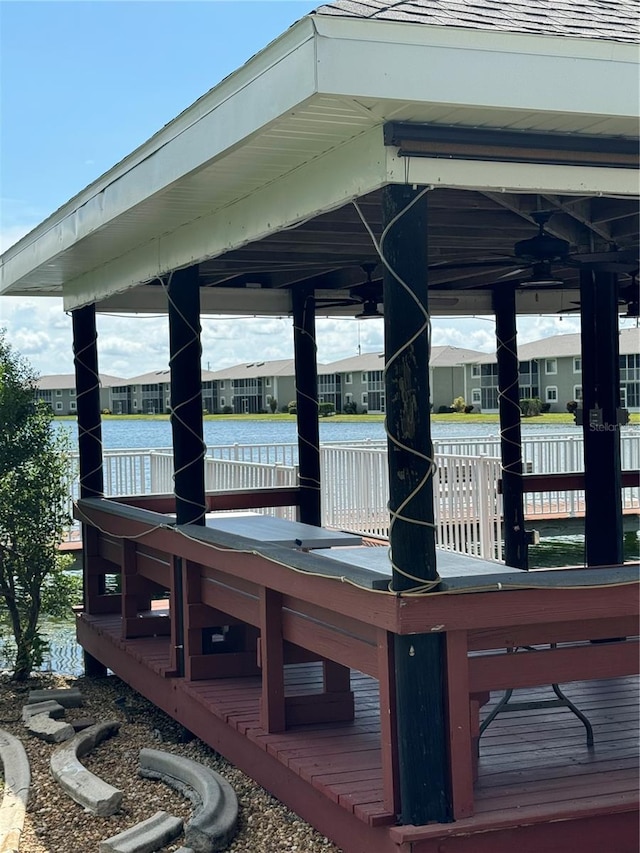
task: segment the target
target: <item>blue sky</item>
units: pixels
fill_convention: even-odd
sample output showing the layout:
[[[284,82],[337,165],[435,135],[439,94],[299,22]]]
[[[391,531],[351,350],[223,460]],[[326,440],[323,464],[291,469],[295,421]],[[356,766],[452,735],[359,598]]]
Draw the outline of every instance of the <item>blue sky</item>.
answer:
[[[318,4],[290,0],[260,0],[156,2],[152,0],[97,2],[89,0],[39,2],[0,0],[0,249],[8,247],[270,42]],[[9,340],[43,374],[72,372],[71,321],[63,312],[61,300],[4,298],[0,300],[0,326],[6,328]],[[126,377],[165,367],[168,361],[166,319],[98,318],[100,371]],[[292,357],[291,321],[274,319],[243,322],[212,319],[203,321],[203,363],[213,369],[253,358],[257,347],[265,359]],[[319,321],[319,361],[329,361],[357,354],[358,343],[364,351],[382,350],[382,325],[379,321],[323,320]],[[493,345],[493,324],[488,320],[446,321],[434,320],[433,342],[486,350]],[[575,319],[541,318],[524,322],[523,340],[577,330]]]

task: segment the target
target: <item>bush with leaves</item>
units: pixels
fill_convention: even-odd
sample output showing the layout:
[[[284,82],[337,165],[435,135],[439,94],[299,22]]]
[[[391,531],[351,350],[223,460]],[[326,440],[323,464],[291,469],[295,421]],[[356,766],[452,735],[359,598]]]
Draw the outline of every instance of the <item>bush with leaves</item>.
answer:
[[[17,355],[6,341],[4,332],[0,332],[0,598],[4,602],[16,648],[14,679],[26,679],[33,668],[40,664],[46,644],[38,629],[43,606],[64,569],[58,550],[64,529],[70,522],[67,510],[69,474],[69,449],[67,435],[54,429],[53,414],[48,405],[35,399],[36,375],[26,360]]]
[[[542,406],[542,401],[536,397],[534,398],[522,398],[520,401],[520,408],[523,417],[534,417],[541,414]]]

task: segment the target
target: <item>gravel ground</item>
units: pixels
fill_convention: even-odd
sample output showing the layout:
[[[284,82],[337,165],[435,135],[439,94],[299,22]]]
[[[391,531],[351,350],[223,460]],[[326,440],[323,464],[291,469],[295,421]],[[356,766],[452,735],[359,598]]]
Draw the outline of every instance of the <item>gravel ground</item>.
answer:
[[[191,813],[190,802],[164,784],[140,778],[137,773],[139,748],[150,747],[176,752],[213,768],[227,779],[236,792],[239,802],[239,831],[227,849],[231,853],[342,853],[338,848],[205,744],[193,738],[178,724],[113,675],[105,679],[71,678],[56,676],[35,677],[23,684],[12,683],[7,676],[0,675],[0,728],[20,738],[28,754],[31,769],[32,785],[20,853],[89,853],[97,850],[100,841],[118,833],[161,809],[188,821]],[[125,793],[121,810],[111,817],[95,817],[68,798],[54,781],[49,771],[49,758],[55,745],[46,743],[29,734],[21,720],[21,710],[31,689],[72,686],[80,688],[84,698],[84,707],[65,711],[66,720],[92,717],[97,722],[117,719],[121,724],[119,733],[101,744],[82,761],[86,767]],[[161,849],[164,853],[177,850],[182,842],[178,841]]]

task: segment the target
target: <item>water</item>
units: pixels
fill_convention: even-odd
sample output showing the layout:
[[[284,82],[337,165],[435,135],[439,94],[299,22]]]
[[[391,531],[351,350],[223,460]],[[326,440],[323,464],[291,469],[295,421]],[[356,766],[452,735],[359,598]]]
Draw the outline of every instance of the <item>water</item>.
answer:
[[[227,420],[204,421],[204,437],[208,446],[238,444],[271,444],[294,443],[298,440],[295,421]],[[167,448],[172,444],[171,426],[168,420],[141,417],[128,420],[104,420],[102,426],[102,440],[105,449],[134,449]],[[352,422],[337,422],[330,419],[321,419],[319,424],[320,442],[345,442],[370,439],[385,439],[384,424],[379,420],[371,421],[363,417],[362,421]],[[432,438],[465,438],[498,436],[499,428],[497,423],[467,423],[461,422],[432,422]],[[582,429],[571,424],[531,424],[522,423],[522,435],[545,435],[566,433],[575,430],[577,437]],[[70,433],[73,444],[77,447],[77,426],[75,421],[57,421],[56,426]]]

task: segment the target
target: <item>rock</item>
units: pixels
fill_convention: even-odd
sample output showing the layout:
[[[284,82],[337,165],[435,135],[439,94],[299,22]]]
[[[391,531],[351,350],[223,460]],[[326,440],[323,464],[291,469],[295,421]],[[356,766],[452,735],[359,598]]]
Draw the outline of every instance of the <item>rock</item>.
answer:
[[[68,740],[73,737],[75,733],[73,727],[65,722],[53,719],[47,714],[36,714],[28,719],[25,724],[28,731],[46,742],[55,743],[60,743]]]
[[[53,719],[58,719],[64,716],[64,707],[57,702],[53,701],[48,701],[25,705],[22,710],[22,720],[26,723],[34,716],[40,714],[44,714]]]

